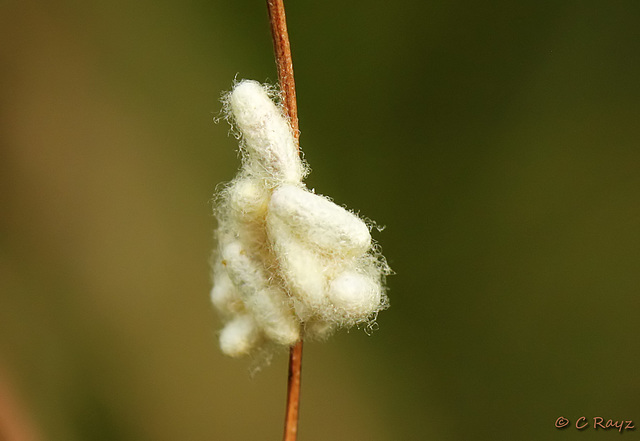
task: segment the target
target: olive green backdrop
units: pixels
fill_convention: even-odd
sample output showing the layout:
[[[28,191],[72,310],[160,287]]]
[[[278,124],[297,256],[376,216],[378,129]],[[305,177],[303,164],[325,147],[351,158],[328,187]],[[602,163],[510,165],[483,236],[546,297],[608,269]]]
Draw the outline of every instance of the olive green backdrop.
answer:
[[[387,227],[376,237],[396,274],[389,278],[391,309],[379,314],[380,329],[369,338],[359,329],[305,347],[300,440],[600,440],[618,435],[589,427],[579,432],[573,425],[580,416],[640,422],[640,104],[640,2],[634,1],[312,1],[290,0],[287,9],[298,91],[302,149],[313,170],[307,185]],[[211,199],[217,184],[231,179],[238,165],[236,145],[225,124],[214,124],[221,92],[230,88],[234,77],[276,81],[265,2],[248,0],[32,1],[3,0],[0,4],[0,407],[0,439],[71,441],[277,440],[281,437],[286,381],[286,353],[276,354],[273,363],[251,378],[251,361],[225,359],[217,349],[216,332],[221,324],[209,304],[209,256],[213,247]],[[560,415],[572,421],[563,431],[553,426]],[[14,435],[31,427],[32,437]]]

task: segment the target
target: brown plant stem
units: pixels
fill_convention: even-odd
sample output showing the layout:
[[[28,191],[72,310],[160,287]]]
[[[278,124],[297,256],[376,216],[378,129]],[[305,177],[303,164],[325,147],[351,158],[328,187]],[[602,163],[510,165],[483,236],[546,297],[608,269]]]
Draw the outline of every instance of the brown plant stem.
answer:
[[[296,141],[299,141],[299,130],[297,110],[296,94],[292,60],[284,7],[283,0],[267,0],[267,5],[273,40],[275,56],[277,66],[279,83],[280,87],[285,111],[290,121]]]
[[[298,423],[298,415],[300,394],[302,359],[302,354],[303,342],[301,338],[290,350],[288,379],[287,400],[283,441],[296,441],[297,437]]]
[[[278,72],[279,83],[282,96],[283,107],[292,128],[293,134],[299,149],[299,129],[295,85],[291,52],[286,22],[285,10],[283,0],[267,0],[267,5],[274,47],[275,58]],[[299,404],[300,396],[303,340],[301,339],[290,349],[287,394],[284,434],[283,441],[296,441],[297,437]]]

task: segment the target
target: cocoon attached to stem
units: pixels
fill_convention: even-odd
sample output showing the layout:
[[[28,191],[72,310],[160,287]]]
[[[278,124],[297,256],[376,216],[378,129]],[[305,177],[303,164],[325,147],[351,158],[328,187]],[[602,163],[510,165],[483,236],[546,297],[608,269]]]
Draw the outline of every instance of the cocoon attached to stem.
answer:
[[[222,351],[231,356],[245,355],[270,344],[289,346],[299,340],[303,331],[306,338],[324,338],[337,328],[372,323],[380,310],[389,306],[383,281],[390,270],[383,257],[373,245],[368,226],[355,214],[308,190],[302,182],[309,169],[300,158],[291,128],[280,107],[274,103],[275,91],[254,81],[244,80],[235,84],[233,90],[223,97],[225,116],[239,136],[242,164],[237,176],[218,194],[215,212],[218,222],[216,233],[218,246],[213,269],[214,277],[212,300],[226,324],[219,337]]]

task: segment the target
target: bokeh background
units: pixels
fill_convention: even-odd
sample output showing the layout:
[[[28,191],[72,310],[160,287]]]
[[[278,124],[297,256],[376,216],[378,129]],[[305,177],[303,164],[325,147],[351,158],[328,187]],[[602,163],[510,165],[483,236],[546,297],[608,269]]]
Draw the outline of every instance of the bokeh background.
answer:
[[[380,329],[370,337],[361,330],[340,333],[328,342],[305,345],[300,440],[479,440],[602,439],[618,435],[600,430],[555,429],[554,421],[562,415],[574,423],[580,416],[640,422],[640,172],[640,2],[579,0],[471,1],[329,1],[288,1],[287,10],[298,92],[302,147],[313,170],[307,185],[387,227],[376,236],[396,274],[388,279],[392,308],[378,316]],[[286,352],[252,378],[251,361],[226,359],[217,349],[216,334],[220,323],[209,303],[213,219],[210,201],[217,185],[232,178],[238,166],[236,143],[225,124],[212,123],[220,111],[219,96],[236,78],[277,80],[264,1],[88,0],[25,1],[1,0],[0,7],[0,439],[4,441],[152,440],[275,440],[281,438],[286,384]]]

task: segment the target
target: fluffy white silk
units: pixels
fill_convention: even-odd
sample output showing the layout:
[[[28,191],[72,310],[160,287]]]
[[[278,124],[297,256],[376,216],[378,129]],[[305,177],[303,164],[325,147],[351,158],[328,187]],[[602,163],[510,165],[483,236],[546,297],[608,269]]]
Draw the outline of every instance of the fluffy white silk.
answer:
[[[222,351],[231,356],[242,356],[268,344],[293,345],[304,332],[305,338],[324,338],[338,328],[362,324],[371,325],[380,310],[389,306],[383,281],[390,271],[384,259],[373,246],[368,226],[355,214],[306,189],[302,181],[309,170],[300,158],[290,126],[279,107],[274,103],[275,91],[254,81],[245,80],[238,83],[223,99],[227,119],[236,130],[241,141],[242,164],[237,177],[218,194],[215,212],[218,222],[216,233],[218,245],[214,266],[214,283],[211,298],[226,324],[219,337]]]

